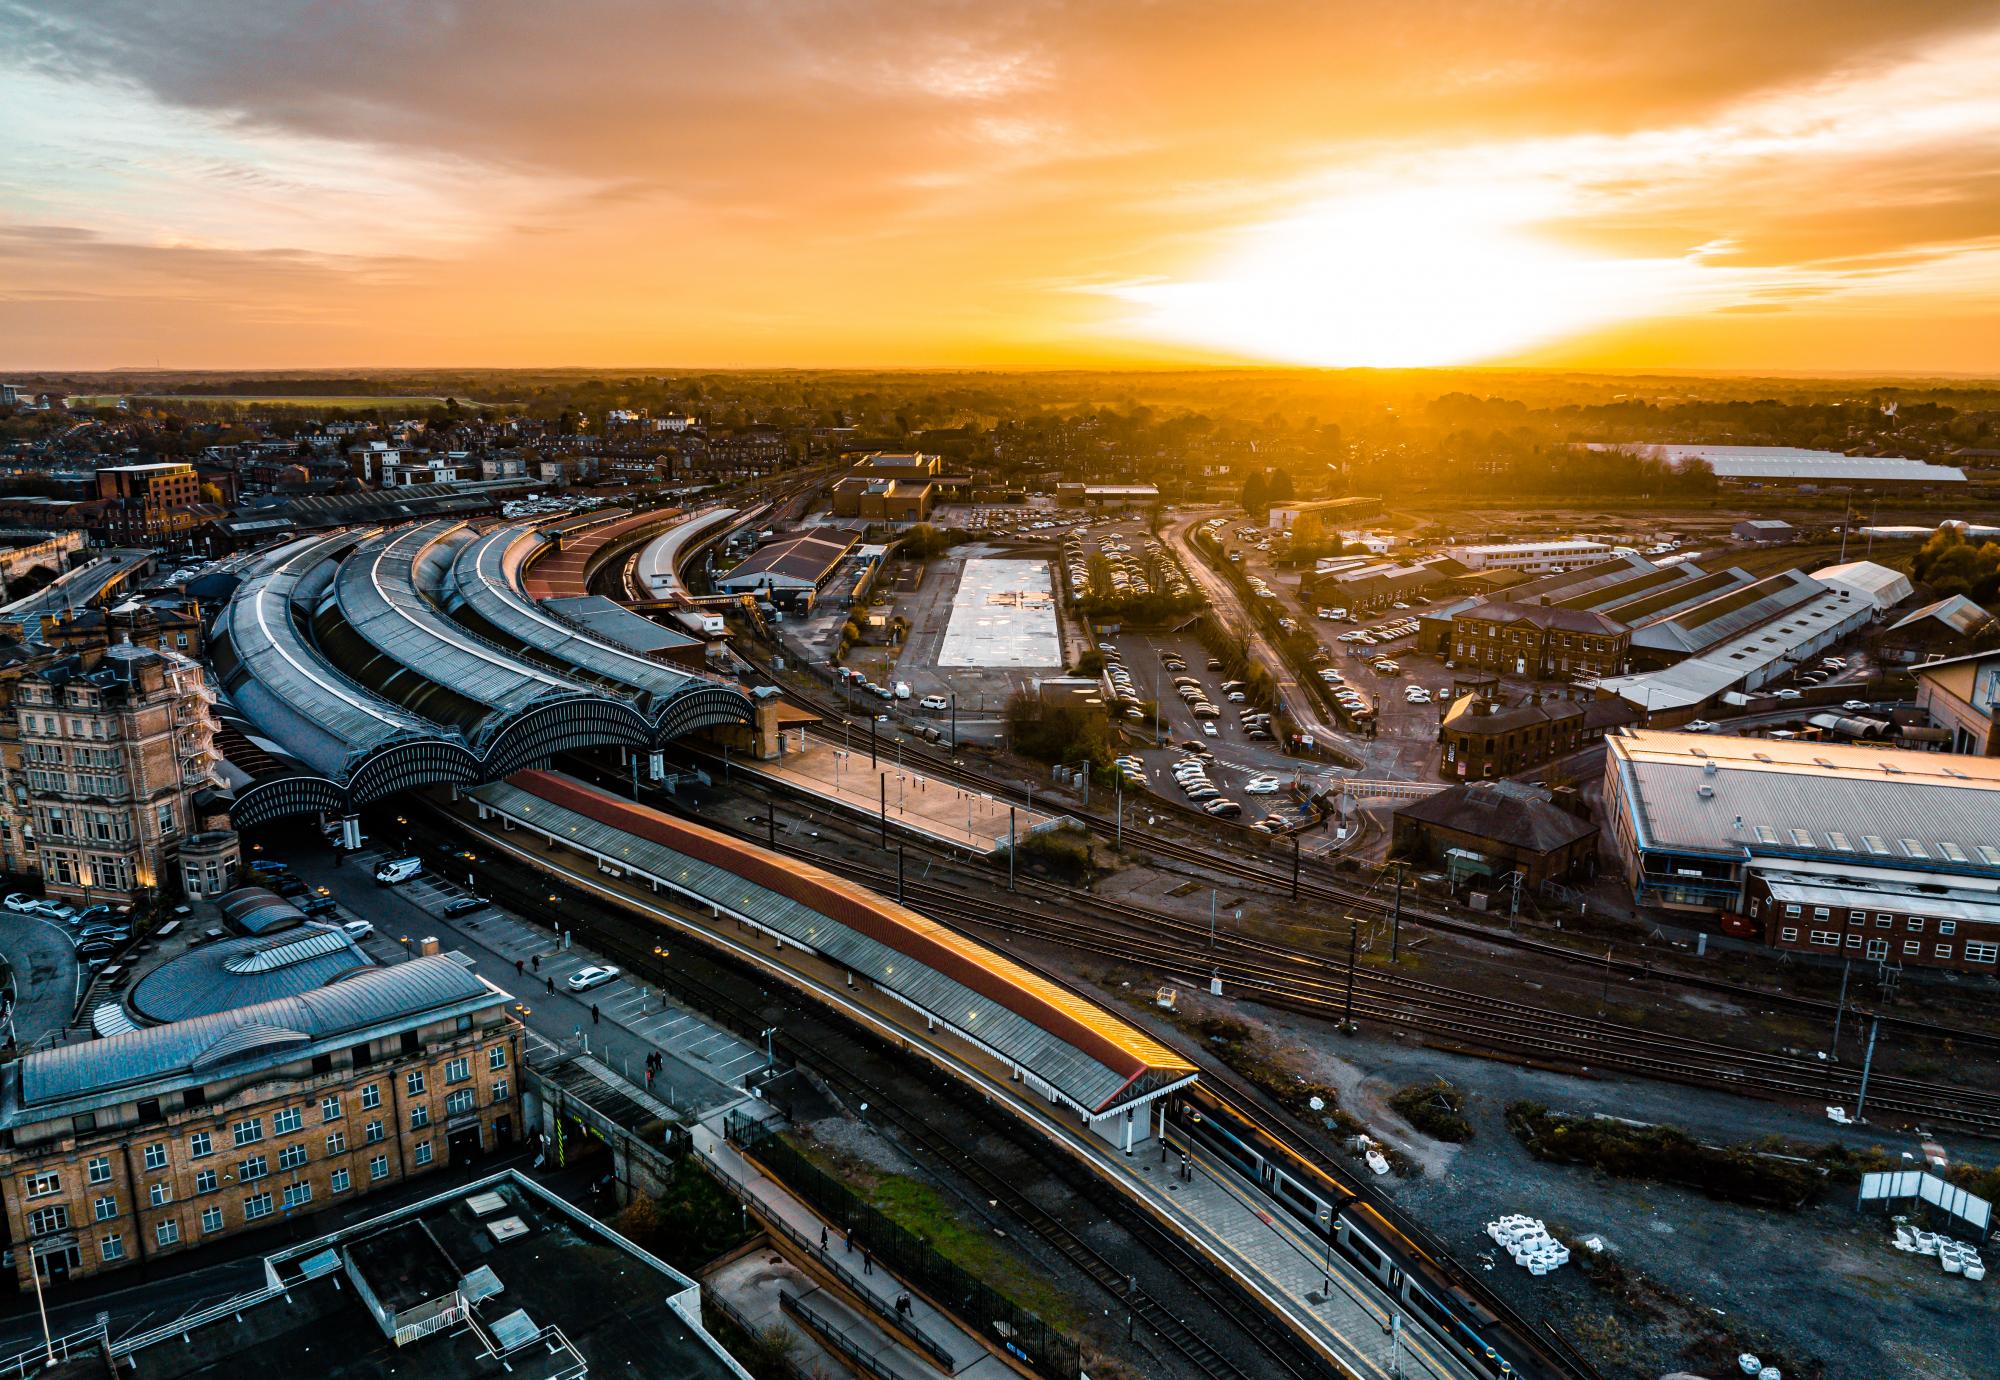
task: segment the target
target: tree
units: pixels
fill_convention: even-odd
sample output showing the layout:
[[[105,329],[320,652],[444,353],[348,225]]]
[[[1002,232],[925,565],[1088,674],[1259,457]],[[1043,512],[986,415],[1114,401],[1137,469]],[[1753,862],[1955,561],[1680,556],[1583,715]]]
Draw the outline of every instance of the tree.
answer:
[[[1268,506],[1268,488],[1265,473],[1261,470],[1253,470],[1245,479],[1242,494],[1242,506],[1253,518],[1259,516]]]

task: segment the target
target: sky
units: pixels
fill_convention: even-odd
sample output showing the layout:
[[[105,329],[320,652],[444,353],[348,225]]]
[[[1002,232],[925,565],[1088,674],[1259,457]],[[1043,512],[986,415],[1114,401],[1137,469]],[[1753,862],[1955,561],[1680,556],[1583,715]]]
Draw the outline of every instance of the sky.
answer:
[[[2000,13],[1990,0],[1684,0],[1669,6],[1583,0],[1230,0],[949,0],[0,0],[0,369],[277,369],[447,366],[1038,367],[1268,363],[1336,367],[1479,365],[1813,373],[2000,373]]]

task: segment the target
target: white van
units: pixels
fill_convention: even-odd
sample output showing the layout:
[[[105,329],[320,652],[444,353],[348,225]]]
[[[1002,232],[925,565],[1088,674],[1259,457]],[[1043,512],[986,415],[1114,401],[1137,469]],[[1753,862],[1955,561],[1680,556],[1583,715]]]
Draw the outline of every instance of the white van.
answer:
[[[895,698],[899,700],[909,700],[912,696],[912,688],[907,682],[897,681],[894,687]]]
[[[375,880],[382,885],[396,885],[411,879],[420,874],[423,866],[420,857],[406,857],[385,862],[379,866],[375,874]]]

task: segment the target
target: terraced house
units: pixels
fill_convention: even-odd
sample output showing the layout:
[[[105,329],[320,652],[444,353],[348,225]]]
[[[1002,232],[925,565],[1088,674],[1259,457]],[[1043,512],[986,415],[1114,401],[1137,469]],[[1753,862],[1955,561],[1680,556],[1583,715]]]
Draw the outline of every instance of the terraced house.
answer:
[[[23,1290],[35,1269],[45,1286],[153,1259],[383,1187],[513,1141],[519,1135],[520,1028],[506,1011],[510,997],[446,956],[427,956],[384,969],[363,971],[313,991],[25,1056],[0,1070],[0,1224]]]
[[[1629,642],[1629,631],[1603,615],[1580,609],[1499,601],[1473,607],[1458,613],[1452,621],[1451,656],[1455,666],[1490,669],[1501,674],[1540,679],[1567,679],[1578,674],[1613,675],[1622,670]]]

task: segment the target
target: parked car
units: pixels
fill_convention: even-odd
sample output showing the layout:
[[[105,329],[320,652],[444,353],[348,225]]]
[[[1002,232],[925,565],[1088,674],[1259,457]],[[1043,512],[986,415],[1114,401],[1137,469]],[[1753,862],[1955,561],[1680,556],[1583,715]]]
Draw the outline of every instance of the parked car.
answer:
[[[23,893],[13,893],[7,895],[1,903],[6,910],[19,914],[35,915],[43,913],[43,903],[40,898],[33,897]]]
[[[315,896],[306,902],[300,909],[309,917],[317,917],[329,914],[337,909],[337,903],[332,896]]]
[[[1281,790],[1283,784],[1278,778],[1266,775],[1255,778],[1242,787],[1247,794],[1258,795],[1274,794]]]
[[[414,878],[422,872],[422,862],[420,858],[412,856],[383,862],[378,868],[375,874],[375,880],[382,885],[396,885]]]
[[[79,943],[101,940],[120,942],[127,940],[132,936],[129,926],[106,924],[92,924],[78,931]]]
[[[356,919],[342,923],[341,929],[349,939],[357,941],[374,932],[375,928],[372,922],[364,919]]]
[[[1863,711],[1872,707],[1868,702],[1857,699],[1851,699],[1843,702],[1842,709],[1850,711]]]
[[[448,917],[456,917],[472,913],[484,909],[490,904],[487,899],[474,896],[468,896],[455,899],[445,906],[443,914]]]
[[[1802,697],[1801,692],[1795,689],[1785,688],[1770,692],[1774,698],[1789,700],[1796,700]]]
[[[927,710],[945,710],[949,708],[949,700],[943,695],[932,694],[924,697],[919,701],[920,708]]]
[[[1217,798],[1206,803],[1203,807],[1206,814],[1221,818],[1232,818],[1242,815],[1242,806],[1235,801],[1225,798]]]
[[[1218,737],[1218,732],[1214,723],[1206,721],[1202,721],[1201,726],[1202,732],[1208,737]]]
[[[583,992],[610,982],[618,976],[620,971],[617,967],[609,965],[596,965],[586,967],[571,975],[566,981],[566,985],[572,992]]]

